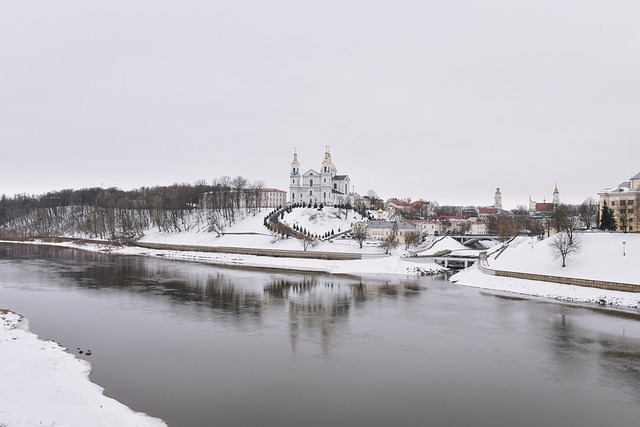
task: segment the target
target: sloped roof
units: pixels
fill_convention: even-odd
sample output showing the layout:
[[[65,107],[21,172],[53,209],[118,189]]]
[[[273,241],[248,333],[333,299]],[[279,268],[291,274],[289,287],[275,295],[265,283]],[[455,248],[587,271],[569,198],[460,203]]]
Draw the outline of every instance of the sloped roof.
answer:
[[[536,211],[539,212],[550,212],[554,210],[554,204],[552,203],[536,203],[535,208]]]
[[[393,200],[388,203],[391,205],[407,207],[410,206],[409,203],[402,201],[397,200]]]
[[[632,180],[640,180],[640,173],[637,174],[630,179]]]
[[[493,215],[498,213],[498,209],[496,208],[494,208],[482,207],[478,209],[478,213],[481,215]]]
[[[350,180],[348,176],[349,175],[335,175],[333,178],[333,180],[339,180],[337,181],[346,180]]]

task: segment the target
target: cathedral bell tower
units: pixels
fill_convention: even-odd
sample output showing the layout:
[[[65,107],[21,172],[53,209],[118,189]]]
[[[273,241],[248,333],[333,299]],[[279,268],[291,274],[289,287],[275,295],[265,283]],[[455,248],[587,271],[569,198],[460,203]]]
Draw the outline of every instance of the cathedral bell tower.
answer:
[[[321,169],[320,188],[320,192],[319,194],[321,202],[325,204],[329,203],[333,204],[332,183],[332,166],[331,155],[329,151],[329,146],[326,146],[324,159],[322,163]]]
[[[300,189],[302,185],[300,173],[300,164],[297,158],[297,150],[294,149],[294,155],[293,159],[291,163],[290,176],[290,203],[296,203],[301,202],[302,195]]]

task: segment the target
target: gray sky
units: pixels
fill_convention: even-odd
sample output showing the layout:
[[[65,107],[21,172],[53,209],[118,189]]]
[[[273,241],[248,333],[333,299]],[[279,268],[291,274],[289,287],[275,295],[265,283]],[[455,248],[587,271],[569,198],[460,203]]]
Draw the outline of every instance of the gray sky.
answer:
[[[577,203],[640,172],[640,5],[637,1],[551,0],[524,1],[472,0],[321,1],[121,1],[102,2],[72,1],[0,1],[0,194],[39,193],[54,190],[100,186],[127,189],[241,175],[288,191],[288,170],[296,146],[303,171],[320,168],[326,144],[340,173],[349,174],[358,192],[376,191],[380,196],[422,198],[445,204],[492,205],[495,188],[501,187],[505,209],[550,197],[556,180],[563,202]]]

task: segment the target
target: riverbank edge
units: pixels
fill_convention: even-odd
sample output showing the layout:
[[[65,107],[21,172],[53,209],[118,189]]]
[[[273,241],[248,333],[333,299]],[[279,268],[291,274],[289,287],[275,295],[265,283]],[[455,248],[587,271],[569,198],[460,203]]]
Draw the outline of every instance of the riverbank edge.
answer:
[[[103,426],[112,425],[128,425],[140,427],[167,427],[166,422],[143,412],[136,411],[119,401],[105,395],[103,387],[90,380],[91,365],[88,361],[78,358],[66,349],[54,341],[40,339],[36,333],[30,332],[28,318],[9,309],[0,308],[0,350],[0,358],[3,362],[0,368],[3,384],[0,390],[0,425],[66,425],[71,427],[89,425]]]
[[[640,311],[640,294],[635,292],[628,292],[568,284],[550,282],[506,276],[495,275],[482,271],[481,265],[474,265],[453,275],[449,280],[457,285],[493,291],[506,292],[511,294],[524,295],[571,303],[581,303],[599,306],[606,306],[615,309],[627,311],[631,309]]]
[[[304,272],[345,277],[351,277],[386,274],[393,276],[434,276],[451,271],[434,263],[419,263],[408,257],[385,255],[379,257],[365,258],[358,254],[350,259],[341,255],[353,255],[348,253],[305,252],[309,255],[319,253],[322,257],[303,256],[305,257],[267,256],[266,252],[270,249],[259,249],[260,254],[248,254],[254,249],[250,248],[225,248],[222,252],[215,247],[163,244],[142,244],[117,242],[111,241],[60,237],[32,238],[19,239],[2,239],[0,243],[13,244],[27,244],[43,246],[61,247],[100,253],[105,253],[124,256],[146,256],[164,258],[178,261],[195,262],[233,269],[237,268],[286,273],[299,273]],[[344,272],[336,271],[336,266],[343,266],[352,263],[384,261],[394,258],[405,264],[403,270],[369,271],[365,269]],[[286,260],[297,260],[300,264],[281,265]],[[290,252],[294,254],[304,252],[276,250],[279,254]],[[326,254],[340,255],[334,258],[327,258]],[[194,248],[208,248],[204,251],[191,250]],[[269,260],[269,263],[261,263],[256,260]],[[312,261],[322,265],[309,265]]]

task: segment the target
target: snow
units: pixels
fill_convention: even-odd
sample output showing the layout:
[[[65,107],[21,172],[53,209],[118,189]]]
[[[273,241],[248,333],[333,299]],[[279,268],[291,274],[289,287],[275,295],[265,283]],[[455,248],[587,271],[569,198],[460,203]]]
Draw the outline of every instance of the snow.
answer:
[[[90,364],[73,356],[55,342],[39,340],[36,335],[28,331],[28,324],[22,316],[0,308],[0,352],[2,359],[0,366],[0,376],[2,383],[0,390],[0,426],[49,426],[58,425],[67,427],[104,426],[131,426],[144,427],[167,426],[163,421],[132,410],[124,405],[104,395],[101,387],[89,381]]]
[[[581,247],[580,253],[567,261],[567,266],[563,268],[560,260],[554,259],[548,238],[541,241],[527,237],[516,238],[504,251],[495,250],[488,258],[488,268],[492,269],[617,282],[640,285],[640,234],[603,233],[595,232],[577,234]],[[604,304],[623,307],[638,308],[640,303],[640,293],[622,292],[560,284],[495,276],[481,272],[476,265],[453,275],[451,280],[461,285],[569,301]]]
[[[195,228],[178,233],[166,233],[153,229],[148,230],[139,242],[223,247],[261,248],[298,251],[303,249],[301,242],[294,238],[274,240],[273,236],[263,225],[263,221],[268,212],[264,211],[255,215],[251,215],[239,220],[232,226],[225,229],[223,235],[218,237],[216,233],[207,232],[203,228],[199,229]],[[335,213],[337,209],[325,207],[322,211],[311,208],[297,208],[285,216],[282,222],[292,226],[296,223],[311,233],[323,235],[326,231],[338,233],[338,229],[345,231],[351,228],[351,224],[358,221],[360,216],[353,211],[349,211],[349,217],[345,219],[344,214],[339,220]],[[379,254],[381,250],[368,246],[360,249],[358,244],[352,239],[337,237],[328,241],[322,241],[312,250],[327,252],[357,252],[375,254]]]
[[[576,234],[578,240],[581,247],[578,254],[568,259],[566,267],[562,267],[561,260],[554,260],[552,249],[549,244],[550,239],[540,240],[524,237],[516,238],[503,253],[496,257],[490,257],[488,266],[495,269],[599,280],[636,284],[640,284],[640,235],[615,233],[594,232]]]
[[[0,310],[0,373],[4,384],[0,391],[0,425],[55,425],[76,426],[93,425],[162,426],[163,422],[132,410],[114,400],[104,396],[101,388],[88,380],[90,365],[68,353],[56,343],[41,341],[26,329],[26,321],[16,314]],[[96,243],[60,242],[55,245],[126,255],[150,256],[223,265],[308,271],[336,274],[395,274],[402,275],[433,274],[444,270],[430,258],[408,257],[403,246],[387,255],[372,241],[366,241],[362,250],[353,239],[337,239],[323,242],[308,251],[362,253],[363,259],[338,261],[314,259],[282,258],[209,252],[160,250]],[[567,267],[561,267],[561,262],[554,258],[548,241],[522,237],[511,240],[503,251],[500,246],[488,250],[488,268],[638,284],[640,277],[640,234],[582,233],[578,237],[582,248],[579,254],[567,262]],[[554,299],[638,308],[640,303],[640,293],[629,293],[494,276],[484,273],[475,265],[454,275],[451,280],[461,285]],[[302,250],[297,239],[274,239],[262,225],[263,215],[249,216],[226,230],[222,236],[196,229],[179,233],[164,233],[150,230],[141,241],[169,244]],[[338,219],[326,209],[325,215],[318,215],[316,210],[296,210],[284,218],[290,224],[296,223],[314,233],[322,234],[328,230],[347,230],[352,218]],[[471,256],[479,252],[467,249],[449,236],[410,250],[423,256],[448,251],[457,256]]]

